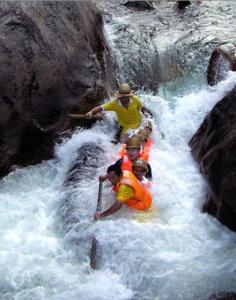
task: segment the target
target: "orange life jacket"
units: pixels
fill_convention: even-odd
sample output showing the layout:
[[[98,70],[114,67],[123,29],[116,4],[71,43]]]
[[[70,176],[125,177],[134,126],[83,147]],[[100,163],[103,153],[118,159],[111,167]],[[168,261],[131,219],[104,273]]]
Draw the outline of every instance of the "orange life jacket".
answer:
[[[119,152],[120,158],[121,158],[125,157],[123,156],[127,154],[126,149],[126,144],[123,144],[121,150]]]
[[[129,171],[123,171],[123,175],[121,179],[116,186],[116,192],[121,184],[126,185],[130,187],[134,190],[134,197],[130,199],[129,199],[124,203],[131,207],[138,210],[143,210],[147,209],[151,206],[152,198],[150,192],[142,186],[142,185],[134,175]]]
[[[132,163],[128,157],[127,154],[125,154],[122,159],[122,166],[121,164],[122,171],[126,171],[124,170],[132,172]]]
[[[149,159],[150,152],[152,144],[153,143],[151,139],[149,138],[142,149],[141,148],[140,154],[140,158],[146,161],[150,160]]]
[[[146,161],[150,160],[149,159],[149,157],[151,149],[152,143],[153,143],[151,139],[149,138],[147,142],[146,142],[144,146],[140,151],[140,158]],[[119,153],[120,157],[123,158],[127,155],[126,146],[126,144],[123,144],[122,148]]]
[[[146,180],[141,182],[141,185],[146,189],[150,189],[152,185],[152,182],[147,179]],[[116,192],[117,188],[116,184],[114,187],[113,185],[111,191],[114,192]]]

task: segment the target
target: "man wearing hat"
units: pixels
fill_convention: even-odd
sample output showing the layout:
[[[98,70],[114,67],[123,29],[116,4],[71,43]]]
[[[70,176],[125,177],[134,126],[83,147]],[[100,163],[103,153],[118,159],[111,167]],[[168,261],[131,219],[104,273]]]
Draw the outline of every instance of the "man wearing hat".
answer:
[[[141,144],[140,139],[136,136],[132,136],[132,137],[127,139],[126,144],[126,153],[122,158],[117,160],[115,164],[121,166],[122,170],[125,170],[132,171],[132,166],[136,160],[138,160],[140,157]],[[151,167],[149,163],[147,163],[147,168],[146,177],[150,180],[152,180],[152,172]]]
[[[120,142],[125,143],[125,142],[129,135],[129,130],[135,129],[139,127],[142,119],[141,113],[152,115],[148,109],[142,105],[141,101],[138,97],[134,95],[129,85],[129,84],[124,83],[119,85],[119,89],[115,94],[115,99],[112,100],[100,106],[94,108],[85,114],[89,119],[98,113],[100,113],[103,111],[111,111],[115,112],[118,120],[118,122],[121,128]]]

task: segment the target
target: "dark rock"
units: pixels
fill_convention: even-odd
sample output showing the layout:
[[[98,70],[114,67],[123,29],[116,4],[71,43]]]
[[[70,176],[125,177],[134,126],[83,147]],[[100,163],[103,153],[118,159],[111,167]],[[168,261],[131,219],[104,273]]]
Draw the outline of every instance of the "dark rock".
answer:
[[[181,1],[183,0],[179,1],[176,2],[178,10],[179,9],[184,9],[188,6],[191,5],[191,1]]]
[[[215,294],[210,297],[209,300],[236,300],[236,294],[232,292],[221,292],[216,294]]]
[[[192,149],[192,153],[194,157],[199,164],[201,171],[205,177],[209,188],[207,197],[202,210],[211,214],[221,222],[232,230],[236,231],[236,202],[235,198],[236,186],[236,158],[235,154],[236,148],[236,86],[225,98],[218,102],[212,110],[207,116],[195,135],[192,138],[189,143]],[[224,44],[215,49],[212,53],[208,68],[208,83],[212,86],[224,78],[229,70],[236,70],[236,48],[234,44]]]
[[[124,4],[126,7],[133,8],[139,10],[153,10],[154,8],[152,4],[152,1],[128,1]]]
[[[93,3],[88,1],[0,1],[0,62],[1,66],[0,81],[0,143],[1,149],[0,176],[5,174],[12,164],[23,165],[37,163],[52,156],[54,140],[60,132],[72,126],[80,124],[67,117],[68,112],[85,112],[96,105],[105,97],[108,90],[116,84],[112,63],[109,59],[109,49],[104,38],[102,29],[103,25],[101,15]],[[82,125],[89,125],[84,120]]]
[[[217,103],[210,113],[207,116],[197,132],[192,138],[189,143],[192,149],[192,153],[197,162],[199,163],[201,171],[205,177],[209,188],[207,200],[203,207],[203,210],[213,215],[221,222],[232,230],[236,231],[236,200],[235,196],[236,192],[236,111],[236,87],[227,96]]]
[[[236,46],[235,44],[227,43],[228,44],[221,45],[215,49],[212,53],[209,63],[207,72],[207,76],[208,84],[212,86],[224,79],[226,75],[229,70],[235,71],[236,69]]]

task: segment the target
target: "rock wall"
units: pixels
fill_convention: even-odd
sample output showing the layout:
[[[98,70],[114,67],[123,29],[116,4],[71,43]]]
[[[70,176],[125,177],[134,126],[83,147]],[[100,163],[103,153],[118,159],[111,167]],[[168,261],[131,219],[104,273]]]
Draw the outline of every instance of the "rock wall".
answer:
[[[217,103],[210,113],[206,117],[204,121],[196,133],[190,141],[193,156],[198,163],[201,171],[206,179],[208,186],[208,193],[206,201],[203,207],[203,211],[207,212],[215,216],[218,220],[236,232],[236,154],[236,86],[227,96]],[[213,52],[208,69],[208,77],[209,83],[213,85],[223,78],[226,73],[226,67],[229,66],[228,70],[236,70],[236,57],[231,53],[235,53],[235,48],[231,45],[226,46],[224,45]]]
[[[24,165],[37,163],[44,159],[52,158],[54,141],[57,134],[73,125],[73,122],[66,116],[70,112],[84,112],[100,102],[105,96],[110,87],[116,84],[112,63],[109,59],[109,50],[103,35],[103,24],[101,15],[93,3],[89,1],[0,1],[0,63],[1,67],[0,80],[0,110],[1,114],[0,123],[0,175],[6,174],[12,164]]]
[[[214,85],[221,80],[223,80],[229,70],[236,70],[236,49],[235,44],[229,43],[221,45],[214,50],[210,58],[209,64],[208,65],[207,76],[208,84],[213,86]]]
[[[192,149],[193,156],[200,165],[200,169],[207,181],[209,189],[207,199],[203,207],[203,211],[210,213],[217,217],[220,221],[231,229],[236,231],[236,201],[235,197],[236,191],[236,158],[235,154],[236,148],[236,89],[217,104],[205,119],[200,128],[190,141],[190,145]]]

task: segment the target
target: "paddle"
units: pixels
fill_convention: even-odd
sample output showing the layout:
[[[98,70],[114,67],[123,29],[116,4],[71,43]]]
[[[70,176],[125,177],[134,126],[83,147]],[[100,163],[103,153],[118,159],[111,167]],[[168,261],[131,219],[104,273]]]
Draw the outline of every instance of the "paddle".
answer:
[[[93,236],[92,243],[92,244],[90,256],[90,264],[91,268],[96,269],[97,265],[96,256],[97,249],[97,245],[98,243],[96,238],[94,237]],[[103,182],[101,181],[99,181],[99,188],[98,195],[97,206],[96,211],[100,211],[101,209],[101,200],[102,192]]]
[[[85,114],[68,114],[69,117],[76,119],[85,119],[90,120],[90,117]],[[98,113],[96,114],[91,116],[91,119],[97,120],[101,120],[103,119],[103,115],[102,113]]]
[[[68,114],[69,117],[73,118],[84,119],[89,119],[87,118],[89,117],[84,114]]]

